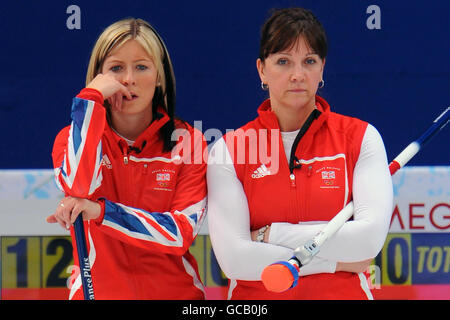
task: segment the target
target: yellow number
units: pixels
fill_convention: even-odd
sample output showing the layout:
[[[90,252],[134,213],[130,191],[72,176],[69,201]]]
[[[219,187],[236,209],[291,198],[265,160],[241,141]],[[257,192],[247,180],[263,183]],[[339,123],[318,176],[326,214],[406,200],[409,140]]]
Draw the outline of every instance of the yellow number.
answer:
[[[40,245],[40,237],[9,237],[1,237],[1,250],[2,272],[2,288],[40,288],[40,265],[39,261]]]

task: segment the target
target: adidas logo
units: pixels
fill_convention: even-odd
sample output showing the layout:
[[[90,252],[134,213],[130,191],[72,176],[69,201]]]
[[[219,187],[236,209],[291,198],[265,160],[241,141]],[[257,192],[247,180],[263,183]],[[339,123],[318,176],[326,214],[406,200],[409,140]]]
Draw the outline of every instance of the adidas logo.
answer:
[[[107,167],[108,169],[112,169],[112,165],[107,155],[105,154],[104,153],[102,160],[101,165],[103,165]]]
[[[263,164],[255,170],[251,176],[252,178],[256,179],[264,177],[271,174],[270,172],[264,164]]]

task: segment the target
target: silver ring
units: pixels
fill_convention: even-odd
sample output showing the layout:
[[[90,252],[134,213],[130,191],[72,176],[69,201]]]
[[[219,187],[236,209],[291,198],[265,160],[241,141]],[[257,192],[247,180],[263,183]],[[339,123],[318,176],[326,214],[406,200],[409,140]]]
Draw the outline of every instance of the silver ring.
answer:
[[[59,204],[61,205],[59,206],[64,207],[64,204],[62,203]]]

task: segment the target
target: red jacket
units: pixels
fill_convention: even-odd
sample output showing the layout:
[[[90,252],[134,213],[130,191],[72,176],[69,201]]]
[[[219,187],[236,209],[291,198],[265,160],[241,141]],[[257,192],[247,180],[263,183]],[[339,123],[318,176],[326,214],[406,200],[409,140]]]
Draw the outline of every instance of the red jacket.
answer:
[[[83,89],[72,103],[72,124],[61,131],[56,138],[52,153],[57,183],[66,194],[98,200],[102,207],[102,215],[95,221],[85,221],[85,225],[94,291],[96,299],[204,299],[203,285],[200,280],[196,261],[188,250],[195,238],[206,213],[206,167],[203,154],[207,147],[202,134],[190,126],[179,121],[175,123],[177,128],[183,129],[184,138],[177,143],[172,152],[162,152],[163,142],[159,135],[159,129],[170,119],[163,108],[158,109],[158,116],[144,132],[139,136],[131,147],[111,129],[107,123],[101,93],[92,89]],[[83,299],[79,275],[72,286],[70,298]],[[79,265],[72,227],[71,231],[73,242],[75,264]]]
[[[280,134],[270,135],[271,129],[279,129],[277,117],[271,109],[268,99],[258,109],[258,117],[241,128],[225,136],[226,143],[234,164],[236,174],[242,185],[247,198],[250,215],[251,230],[255,230],[275,222],[286,222],[294,224],[309,221],[328,221],[352,199],[353,169],[359,156],[362,141],[368,124],[360,120],[331,112],[328,104],[322,97],[317,96],[315,116],[311,118],[310,126],[306,125],[300,130],[300,136],[304,132],[303,136],[294,144],[290,159],[286,159]],[[238,280],[232,284],[232,299],[368,299],[361,285],[361,279],[357,274],[345,272],[315,274],[301,277],[296,287],[283,293],[273,293],[266,290],[261,281],[244,281]],[[251,143],[251,132],[260,132],[265,129],[269,132],[265,135],[255,134]],[[271,150],[276,150],[278,157],[263,157]],[[245,149],[245,160],[237,159]],[[278,163],[266,162],[270,159],[279,159]],[[271,149],[273,143],[278,143],[278,148]],[[251,159],[252,153],[258,159]]]

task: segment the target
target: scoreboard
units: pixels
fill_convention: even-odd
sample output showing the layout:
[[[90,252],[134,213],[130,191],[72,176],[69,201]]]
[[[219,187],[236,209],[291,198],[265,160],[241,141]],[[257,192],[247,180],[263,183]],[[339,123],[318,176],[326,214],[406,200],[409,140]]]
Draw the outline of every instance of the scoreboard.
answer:
[[[396,233],[388,235],[384,247],[367,272],[369,285],[373,291],[375,298],[417,298],[450,299],[450,237],[445,233],[438,234],[420,233]],[[67,299],[70,275],[73,267],[72,248],[70,236],[5,236],[1,239],[1,270],[2,298],[32,299],[50,297],[54,299]],[[214,255],[208,235],[199,235],[196,239],[190,250],[197,260],[201,279],[206,288],[208,299],[226,299],[226,291],[227,279],[221,270]],[[400,287],[405,292],[396,297],[389,295],[394,285],[396,296]],[[61,289],[52,295],[52,291],[44,290],[52,288]],[[421,285],[427,285],[423,288],[429,288],[424,294]]]
[[[450,167],[406,167],[393,177],[394,191],[394,202],[390,230],[383,248],[366,272],[369,284],[375,299],[450,299],[450,193],[448,181],[450,180]],[[0,199],[3,205],[0,209],[1,283],[1,299],[68,299],[70,279],[73,267],[72,246],[70,237],[67,232],[58,226],[46,224],[44,218],[52,212],[62,196],[53,183],[53,170],[20,170],[16,171],[0,171]],[[205,221],[190,250],[197,260],[201,279],[206,288],[207,299],[226,299],[228,281],[219,266],[213,251]]]
[[[2,284],[2,288],[62,288],[67,287],[68,276],[70,275],[73,263],[71,239],[67,236],[7,236],[1,238]]]

